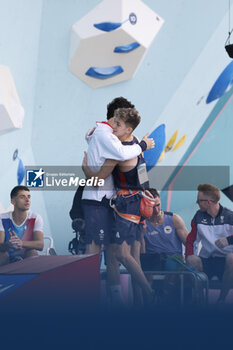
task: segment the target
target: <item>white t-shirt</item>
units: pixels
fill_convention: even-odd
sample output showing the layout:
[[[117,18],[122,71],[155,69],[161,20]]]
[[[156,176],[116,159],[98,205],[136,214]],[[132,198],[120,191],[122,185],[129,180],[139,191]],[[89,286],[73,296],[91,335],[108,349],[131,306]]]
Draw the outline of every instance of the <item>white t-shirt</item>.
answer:
[[[33,232],[35,231],[39,231],[43,232],[43,221],[40,215],[30,211],[27,212],[27,216],[25,220],[20,226],[15,224],[12,217],[12,211],[10,212],[0,214],[0,231],[4,231],[5,233],[5,242],[9,241],[10,237],[10,232],[14,231],[15,233],[21,240],[25,241],[29,241],[33,240]],[[24,253],[24,249],[19,249],[15,250],[10,248],[7,252],[12,256],[21,255]]]
[[[19,238],[21,239],[23,236],[26,230],[29,225],[32,225],[33,220],[34,222],[34,226],[30,232],[39,231],[43,232],[43,221],[40,215],[30,211],[27,212],[27,216],[24,222],[19,226],[14,223],[12,216],[12,211],[0,214],[0,231],[5,231],[4,224],[4,220],[6,224],[6,221],[11,222],[11,227]]]

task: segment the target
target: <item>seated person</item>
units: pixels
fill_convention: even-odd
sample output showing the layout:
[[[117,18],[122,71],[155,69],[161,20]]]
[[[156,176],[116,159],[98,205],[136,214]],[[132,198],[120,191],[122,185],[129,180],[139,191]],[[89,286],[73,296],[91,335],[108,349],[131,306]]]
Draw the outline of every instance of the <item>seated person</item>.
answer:
[[[141,255],[141,259],[142,267],[146,270],[150,270],[168,268],[168,266],[162,266],[160,263],[159,266],[153,266],[153,260],[157,259],[151,255],[158,253],[157,257],[162,257],[173,256],[177,257],[182,260],[182,242],[185,246],[188,231],[181,217],[174,213],[169,212],[165,212],[161,210],[161,203],[160,196],[156,189],[148,189],[156,200],[154,205],[152,217],[146,220],[146,224],[144,228],[144,238],[142,244]]]
[[[141,257],[140,255],[142,269],[145,271],[164,270],[178,270],[180,267],[179,263],[174,260],[167,258],[170,257],[174,257],[179,260],[183,261],[182,250],[182,242],[185,246],[188,231],[181,217],[174,213],[161,211],[161,203],[160,196],[156,189],[148,189],[155,199],[152,217],[146,220],[143,232],[143,236],[141,252]],[[170,275],[165,278],[164,294],[170,295],[176,286],[176,275]],[[152,282],[152,276],[147,278]]]
[[[192,229],[187,238],[186,253],[186,260],[187,264],[195,269],[195,271],[200,272],[204,271],[210,279],[214,276],[217,276],[222,282],[222,286],[218,300],[218,303],[224,303],[227,295],[230,289],[233,285],[233,211],[224,207],[219,203],[221,194],[219,188],[211,184],[200,184],[198,187],[197,203],[200,209],[196,213],[193,218],[191,224]],[[196,248],[200,241],[202,246],[199,254]]]
[[[29,189],[25,186],[17,186],[12,189],[10,196],[14,209],[14,211],[0,214],[0,266],[26,258],[38,255],[37,250],[42,251],[44,246],[43,233],[43,222],[41,216],[30,211],[31,198]]]

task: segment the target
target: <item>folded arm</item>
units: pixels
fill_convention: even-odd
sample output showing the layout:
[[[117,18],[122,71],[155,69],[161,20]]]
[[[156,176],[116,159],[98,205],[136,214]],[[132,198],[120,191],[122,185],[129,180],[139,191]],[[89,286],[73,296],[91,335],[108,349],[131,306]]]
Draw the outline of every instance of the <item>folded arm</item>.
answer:
[[[35,249],[41,251],[43,250],[44,244],[43,236],[43,232],[39,231],[34,231],[33,233],[33,237],[32,241],[24,241],[19,238],[15,233],[16,232],[12,231],[10,240],[9,241],[12,245],[14,249],[23,249],[21,248],[28,249]]]
[[[233,244],[233,236],[229,236],[225,237],[222,237],[216,240],[215,243],[216,246],[221,249],[221,248],[225,248],[226,246],[231,245]]]

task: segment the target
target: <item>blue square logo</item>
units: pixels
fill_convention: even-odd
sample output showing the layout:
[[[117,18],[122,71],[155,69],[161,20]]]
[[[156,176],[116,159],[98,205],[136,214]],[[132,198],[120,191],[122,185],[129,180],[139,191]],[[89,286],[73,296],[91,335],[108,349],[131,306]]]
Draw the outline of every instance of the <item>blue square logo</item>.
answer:
[[[29,187],[44,187],[44,175],[45,173],[41,167],[39,170],[27,170],[26,173],[26,185]]]

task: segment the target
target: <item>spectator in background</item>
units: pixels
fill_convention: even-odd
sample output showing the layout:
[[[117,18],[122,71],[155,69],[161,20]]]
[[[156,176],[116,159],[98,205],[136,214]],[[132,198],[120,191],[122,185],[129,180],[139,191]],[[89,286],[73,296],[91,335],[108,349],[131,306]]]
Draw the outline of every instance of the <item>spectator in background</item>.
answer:
[[[216,186],[209,184],[200,184],[198,187],[197,203],[200,209],[196,213],[191,223],[192,228],[187,238],[186,251],[186,259],[187,265],[192,266],[197,271],[204,271],[210,279],[214,276],[217,276],[222,282],[222,288],[218,300],[219,304],[224,302],[229,290],[233,285],[233,211],[221,206],[220,202],[220,191]],[[199,254],[197,256],[197,244],[201,241],[202,247]]]
[[[30,211],[31,197],[29,189],[25,186],[17,186],[12,189],[10,196],[14,209],[14,211],[0,214],[0,266],[3,265],[30,257],[38,255],[37,250],[42,251],[44,246],[43,233],[43,222],[40,215]]]
[[[182,244],[185,245],[188,231],[181,217],[174,213],[161,210],[161,201],[159,193],[156,189],[148,189],[155,199],[152,217],[146,220],[143,232],[143,236],[141,252],[141,263],[144,271],[163,270],[178,270],[180,266],[176,259],[183,261]],[[165,284],[163,294],[169,296],[175,291],[177,276],[173,275],[168,275],[165,280]],[[175,259],[170,259],[170,257],[174,257]],[[150,279],[148,275],[149,281]]]

